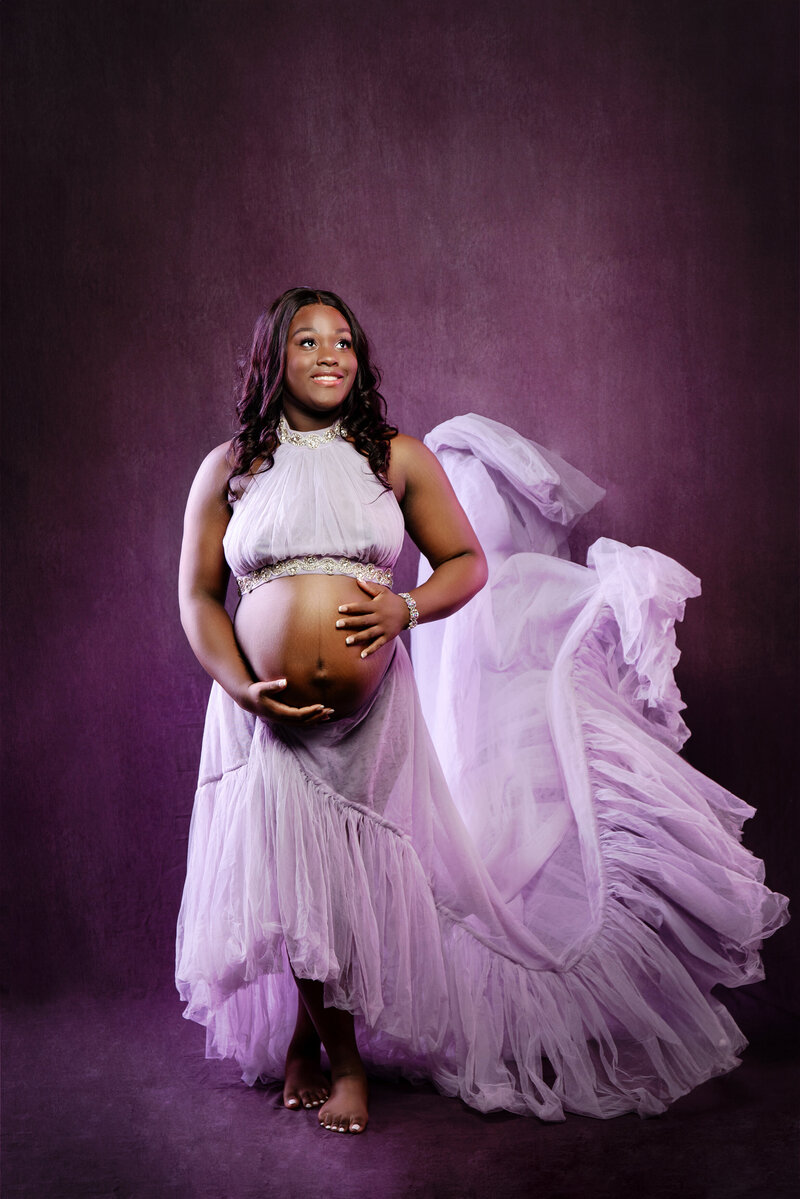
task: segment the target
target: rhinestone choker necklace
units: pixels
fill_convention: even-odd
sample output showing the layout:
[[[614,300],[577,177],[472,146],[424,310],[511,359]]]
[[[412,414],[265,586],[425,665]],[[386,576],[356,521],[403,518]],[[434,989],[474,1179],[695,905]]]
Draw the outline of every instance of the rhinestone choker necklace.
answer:
[[[289,425],[284,414],[281,414],[277,427],[278,440],[282,443],[287,443],[313,449],[346,435],[341,418],[337,419],[335,423],[324,430],[304,432],[292,429]]]

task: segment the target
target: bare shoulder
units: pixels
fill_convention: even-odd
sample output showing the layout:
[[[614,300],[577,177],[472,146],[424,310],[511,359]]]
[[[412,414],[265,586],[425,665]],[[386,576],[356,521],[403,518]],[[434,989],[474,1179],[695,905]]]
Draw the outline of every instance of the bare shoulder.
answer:
[[[402,433],[397,433],[390,443],[391,447],[391,456],[394,460],[395,456],[400,460],[405,460],[410,456],[429,453],[422,441],[409,435]]]
[[[398,434],[392,441],[392,446],[389,473],[389,479],[399,499],[405,495],[406,491],[418,484],[446,482],[446,475],[436,455],[419,439],[403,434]]]
[[[228,482],[232,467],[229,452],[232,443],[230,440],[218,445],[208,453],[201,463],[194,480],[192,490],[207,498],[227,498]]]
[[[389,472],[390,481],[395,489],[405,490],[405,485],[422,471],[438,468],[438,461],[433,453],[418,439],[409,435],[399,433],[391,440],[391,450]]]
[[[209,471],[211,473],[220,473],[224,471],[230,472],[231,466],[231,461],[229,457],[232,441],[228,440],[216,446],[207,454],[202,463],[200,469]]]

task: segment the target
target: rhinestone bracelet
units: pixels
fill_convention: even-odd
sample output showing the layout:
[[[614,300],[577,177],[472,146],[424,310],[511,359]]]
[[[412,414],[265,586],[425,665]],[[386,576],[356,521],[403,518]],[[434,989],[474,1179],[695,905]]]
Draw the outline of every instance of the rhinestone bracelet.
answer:
[[[415,601],[409,593],[398,593],[400,597],[404,600],[409,610],[410,618],[407,628],[412,629],[417,626],[419,618],[419,612]]]

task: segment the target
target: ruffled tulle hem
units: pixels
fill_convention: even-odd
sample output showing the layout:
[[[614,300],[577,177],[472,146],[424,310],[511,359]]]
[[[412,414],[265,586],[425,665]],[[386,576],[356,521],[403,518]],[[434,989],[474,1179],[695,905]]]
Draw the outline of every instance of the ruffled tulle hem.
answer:
[[[444,976],[439,955],[430,956],[430,946],[438,941],[437,913],[430,886],[407,834],[390,820],[334,792],[310,774],[287,747],[262,726],[256,731],[250,762],[224,778],[222,787],[211,783],[198,798],[198,820],[213,805],[204,822],[211,834],[192,841],[200,860],[190,860],[189,878],[202,880],[196,891],[186,888],[179,924],[177,979],[188,1017],[208,1025],[228,1003],[235,1014],[244,990],[254,997],[260,980],[286,971],[289,961],[297,975],[325,982],[325,1003],[360,1014],[370,1026],[420,1045],[441,1040],[444,1017]],[[238,1018],[233,1017],[237,1032],[223,1034],[224,1056],[256,1030],[241,1034]],[[216,888],[210,903],[203,879],[213,876]],[[425,1004],[411,1001],[416,987],[425,991]]]
[[[760,942],[787,921],[786,900],[763,886],[763,865],[741,843],[742,825],[754,810],[694,769],[675,752],[687,735],[672,671],[677,657],[673,626],[699,582],[679,565],[655,552],[602,539],[591,548],[588,569],[539,553],[515,550],[528,517],[523,503],[511,503],[514,524],[504,528],[502,495],[486,530],[497,546],[487,589],[439,630],[423,625],[414,658],[439,758],[425,728],[408,658],[400,644],[377,695],[355,719],[289,735],[249,718],[216,686],[212,689],[178,933],[176,980],[188,1017],[206,1026],[207,1056],[236,1058],[246,1082],[280,1078],[298,1004],[292,972],[324,982],[326,1003],[354,1012],[362,1055],[375,1071],[429,1080],[480,1111],[503,1109],[558,1121],[567,1112],[605,1118],[632,1111],[651,1116],[700,1083],[736,1066],[746,1040],[712,989],[760,979]],[[567,526],[594,496],[574,471],[561,491],[555,462],[520,450],[512,462],[541,476],[527,487],[524,503]],[[485,436],[487,465],[478,479],[467,454],[468,479],[476,504],[503,463],[503,427],[472,417],[468,441]]]
[[[308,771],[290,748],[258,729],[249,760],[213,784],[221,829],[202,843],[219,846],[211,861],[195,862],[189,876],[216,878],[216,900],[206,907],[221,924],[206,940],[207,958],[185,940],[191,902],[187,892],[178,975],[186,1016],[207,1026],[207,1056],[237,1058],[246,1082],[280,1078],[297,1007],[292,971],[324,982],[326,1003],[354,1012],[364,1059],[379,1072],[427,1079],[480,1111],[503,1109],[559,1121],[567,1111],[606,1119],[630,1111],[652,1116],[700,1083],[737,1065],[746,1039],[710,989],[719,982],[731,987],[760,978],[759,942],[785,920],[785,902],[762,887],[760,863],[739,844],[741,825],[753,809],[697,773],[652,735],[647,716],[621,721],[621,695],[631,694],[624,655],[608,652],[620,643],[612,607],[598,594],[591,619],[566,655],[570,714],[577,721],[583,756],[595,829],[602,898],[563,963],[530,965],[439,899],[408,833],[391,821],[333,791]],[[236,909],[223,914],[219,897],[227,889]],[[659,732],[667,726],[653,704],[648,710]],[[224,863],[243,870],[242,878],[225,877]],[[245,830],[237,808],[249,813]]]
[[[353,964],[345,961],[331,974],[311,970],[293,958],[295,972],[327,982],[326,1001],[355,1012],[362,1055],[370,1066],[385,1074],[432,1080],[442,1092],[485,1112],[502,1109],[551,1121],[563,1119],[566,1111],[605,1119],[634,1110],[643,1116],[656,1114],[703,1081],[735,1067],[746,1040],[723,1005],[700,987],[694,973],[678,957],[687,936],[666,938],[664,925],[655,930],[628,902],[632,896],[641,904],[643,892],[606,846],[616,890],[590,949],[566,971],[533,971],[482,943],[465,924],[439,911],[436,966],[416,972],[405,1006],[384,1007],[370,1024],[354,990],[343,983]],[[207,1025],[207,1057],[237,1058],[246,1083],[280,1079],[297,1005],[286,942],[277,942],[270,967],[215,1005],[204,985],[181,985],[186,1017]],[[752,958],[721,971],[728,986],[760,976]],[[439,1021],[430,1019],[438,1007]]]

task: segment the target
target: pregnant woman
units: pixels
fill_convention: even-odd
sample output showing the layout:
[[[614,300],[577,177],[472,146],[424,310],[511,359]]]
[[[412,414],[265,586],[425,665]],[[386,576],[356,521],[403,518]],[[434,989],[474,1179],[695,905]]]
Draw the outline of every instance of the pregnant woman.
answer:
[[[333,293],[292,288],[258,321],[239,405],[240,431],[202,463],[188,500],[180,574],[181,617],[193,650],[213,678],[178,931],[176,980],[189,1016],[207,1026],[207,1056],[236,1056],[247,1082],[283,1076],[285,1106],[315,1108],[325,1128],[358,1133],[368,1121],[363,1061],[435,1083],[484,1111],[500,1107],[561,1120],[565,1109],[598,1116],[655,1111],[705,1078],[734,1066],[744,1038],[710,989],[757,978],[759,940],[785,921],[785,901],[762,886],[759,864],[738,842],[738,828],[751,810],[680,760],[671,628],[696,580],[667,558],[602,540],[588,569],[562,560],[564,531],[600,494],[583,475],[493,421],[471,416],[441,427],[435,444],[490,554],[490,587],[485,554],[437,455],[387,424],[365,336],[350,309]],[[447,780],[432,745],[399,631],[457,613],[450,635],[422,642],[418,667]],[[391,574],[407,530],[431,568],[412,593],[394,593]],[[231,570],[242,595],[232,622],[224,606]],[[321,1068],[321,1043],[330,1064],[330,1083]]]
[[[325,722],[362,721],[394,658],[397,634],[411,623],[444,617],[466,602],[486,581],[484,556],[437,460],[422,444],[386,425],[364,335],[352,314],[336,296],[296,289],[282,297],[256,329],[250,370],[240,408],[243,429],[234,441],[217,447],[203,463],[189,497],[180,575],[181,610],[186,631],[198,659],[241,709],[266,722],[257,732],[266,745],[291,742],[291,732],[317,730]],[[320,1036],[330,1059],[333,1090],[319,1117],[327,1127],[360,1132],[367,1122],[366,1081],[353,1034],[352,996],[340,993],[347,1008],[325,1007],[322,984],[334,981],[318,974],[300,931],[288,959],[298,986],[297,1021],[286,1061],[285,1104],[290,1107],[319,1105],[329,1092],[319,1067]],[[432,578],[411,597],[393,594],[391,570],[401,547],[405,528],[434,567]],[[275,842],[261,872],[304,871],[306,846]],[[308,912],[297,906],[296,919],[310,924],[316,906],[330,907],[332,878],[316,877]],[[224,607],[230,563],[237,576],[242,597],[232,626]],[[348,848],[328,844],[323,853],[347,856]],[[282,924],[281,902],[268,920]],[[372,764],[377,773],[387,767],[377,758]],[[327,912],[336,923],[345,913]],[[291,802],[280,793],[275,804]],[[222,901],[240,903],[242,894]]]

